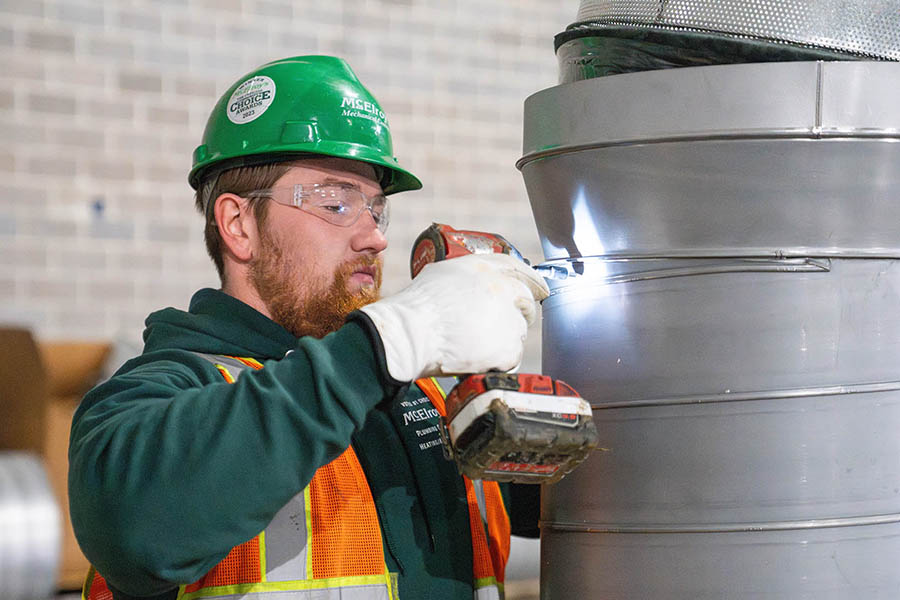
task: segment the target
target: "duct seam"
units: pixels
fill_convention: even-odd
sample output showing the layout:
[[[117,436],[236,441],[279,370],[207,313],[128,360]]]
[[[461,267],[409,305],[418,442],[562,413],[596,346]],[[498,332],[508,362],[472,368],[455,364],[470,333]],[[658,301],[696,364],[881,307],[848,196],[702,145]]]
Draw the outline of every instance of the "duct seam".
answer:
[[[900,390],[900,381],[824,386],[820,387],[764,391],[740,392],[733,392],[727,390],[721,393],[640,400],[633,400],[605,403],[592,403],[591,408],[595,410],[683,405],[695,405],[728,402],[770,400],[854,394],[891,392]]]
[[[900,141],[900,128],[833,128],[823,129],[821,125],[820,103],[816,104],[816,121],[819,125],[806,128],[796,128],[777,130],[725,132],[704,134],[675,134],[668,136],[617,140],[605,142],[594,142],[561,147],[555,147],[525,155],[516,162],[515,167],[520,170],[529,163],[537,160],[586,150],[671,143],[739,140],[743,141],[844,139],[853,140],[863,139],[893,141]]]
[[[817,62],[816,67],[816,89],[815,112],[815,122],[813,128],[814,133],[818,136],[821,136],[823,124],[823,92],[824,74],[822,62]]]
[[[543,529],[581,533],[661,534],[672,533],[727,533],[802,530],[891,524],[900,522],[900,513],[891,514],[804,520],[722,524],[691,524],[675,525],[659,524],[637,525],[624,525],[586,522],[578,523],[554,522],[541,520],[539,526]]]

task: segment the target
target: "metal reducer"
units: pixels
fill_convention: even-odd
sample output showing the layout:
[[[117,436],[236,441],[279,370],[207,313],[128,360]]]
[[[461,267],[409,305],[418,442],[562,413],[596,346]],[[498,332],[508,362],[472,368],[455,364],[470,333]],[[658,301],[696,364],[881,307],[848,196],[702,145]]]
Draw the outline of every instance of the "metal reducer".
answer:
[[[688,599],[700,598],[854,600],[897,597],[900,588],[900,188],[900,64],[900,3],[895,0],[772,2],[691,1],[621,2],[583,2],[578,22],[556,38],[563,83],[530,96],[525,103],[524,156],[519,160],[543,247],[552,295],[543,302],[543,374],[566,381],[590,400],[605,451],[593,453],[578,470],[541,492],[541,598]]]

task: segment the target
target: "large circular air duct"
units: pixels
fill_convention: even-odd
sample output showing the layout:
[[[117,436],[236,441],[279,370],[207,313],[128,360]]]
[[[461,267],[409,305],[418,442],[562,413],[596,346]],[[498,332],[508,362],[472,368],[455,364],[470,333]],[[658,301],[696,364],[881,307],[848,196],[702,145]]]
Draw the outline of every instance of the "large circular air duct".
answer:
[[[591,36],[557,39],[558,46],[592,36],[603,46],[604,30],[626,27],[671,35],[684,25],[686,39],[652,37],[670,49],[710,36],[740,45],[768,44],[797,52],[787,61],[730,64],[718,53],[702,67],[679,68],[677,51],[653,68],[623,69],[626,74],[593,78],[583,69],[569,82],[537,93],[526,101],[523,173],[547,261],[555,275],[543,311],[543,372],[569,382],[592,402],[602,448],[560,483],[545,488],[542,501],[542,599],[888,598],[900,591],[900,340],[900,67],[887,59],[900,57],[900,4],[896,2],[696,2],[583,2],[582,11],[605,6],[657,7],[644,20],[579,18],[594,28]],[[722,17],[750,5],[765,18],[793,6],[807,22],[794,24],[806,37],[778,39],[761,31],[712,30],[698,22],[664,20],[678,6]],[[834,37],[873,40],[877,23],[892,25],[880,45],[847,45]],[[641,46],[608,45],[603,64],[612,64]],[[858,16],[857,25],[822,29],[834,15]],[[842,60],[809,60],[804,52],[827,53]]]

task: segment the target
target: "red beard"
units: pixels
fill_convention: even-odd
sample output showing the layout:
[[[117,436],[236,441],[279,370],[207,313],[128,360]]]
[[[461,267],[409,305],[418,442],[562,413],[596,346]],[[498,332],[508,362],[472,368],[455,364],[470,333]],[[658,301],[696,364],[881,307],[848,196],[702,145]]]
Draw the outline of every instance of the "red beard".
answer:
[[[280,246],[267,229],[261,230],[261,246],[264,252],[250,263],[250,281],[269,310],[272,319],[297,337],[310,336],[320,338],[340,328],[350,312],[378,300],[382,278],[382,260],[375,256],[366,256],[343,265],[336,270],[331,285],[327,285],[323,276],[316,277],[301,266],[286,258]],[[350,292],[347,284],[354,272],[364,266],[375,266],[375,284]]]

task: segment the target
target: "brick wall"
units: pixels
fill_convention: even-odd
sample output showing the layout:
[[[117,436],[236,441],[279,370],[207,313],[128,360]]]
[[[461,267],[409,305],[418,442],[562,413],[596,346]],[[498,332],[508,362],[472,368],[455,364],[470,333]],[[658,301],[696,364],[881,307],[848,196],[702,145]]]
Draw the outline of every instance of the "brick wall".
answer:
[[[300,54],[335,54],[345,57],[382,104],[391,121],[396,155],[426,183],[424,190],[395,196],[384,292],[399,290],[407,280],[408,251],[415,235],[435,219],[460,227],[502,232],[535,261],[542,258],[522,179],[513,164],[521,154],[522,102],[531,93],[554,84],[557,75],[551,37],[574,19],[578,3],[541,0],[126,0],[3,0],[0,4],[0,192],[0,321],[29,324],[44,338],[118,338],[137,344],[145,314],[164,305],[185,307],[193,290],[218,283],[203,247],[201,220],[194,212],[186,175],[208,113],[218,96],[242,74],[271,59]],[[537,335],[532,335],[529,363],[535,364]]]

